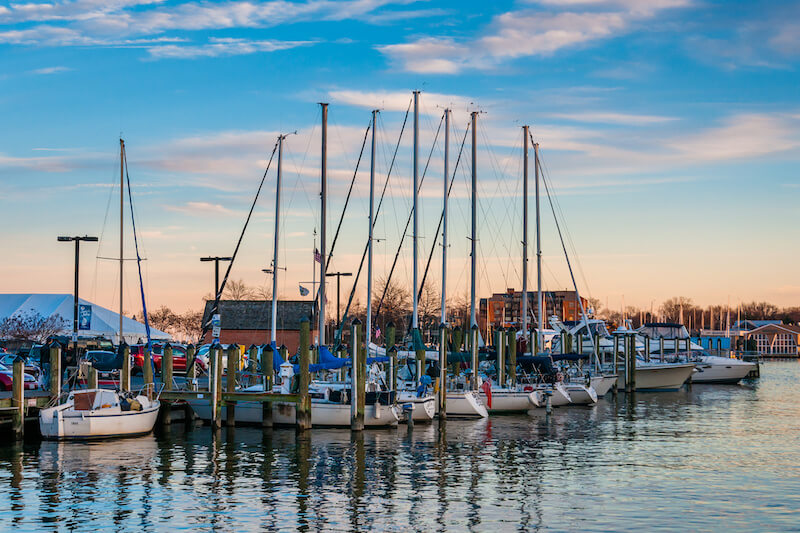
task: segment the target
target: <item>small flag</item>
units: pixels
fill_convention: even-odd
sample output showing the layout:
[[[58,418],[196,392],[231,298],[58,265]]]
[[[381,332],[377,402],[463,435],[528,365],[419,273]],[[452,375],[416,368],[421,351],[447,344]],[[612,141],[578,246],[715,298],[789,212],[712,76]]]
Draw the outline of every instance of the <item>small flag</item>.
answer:
[[[321,264],[323,261],[322,255],[320,254],[319,250],[315,248],[314,253],[314,260],[317,262]]]
[[[301,285],[299,285],[299,289],[301,296],[306,296],[309,294],[309,290]]]
[[[376,339],[380,338],[381,334],[381,331],[379,327],[377,327],[375,331],[375,335]]]

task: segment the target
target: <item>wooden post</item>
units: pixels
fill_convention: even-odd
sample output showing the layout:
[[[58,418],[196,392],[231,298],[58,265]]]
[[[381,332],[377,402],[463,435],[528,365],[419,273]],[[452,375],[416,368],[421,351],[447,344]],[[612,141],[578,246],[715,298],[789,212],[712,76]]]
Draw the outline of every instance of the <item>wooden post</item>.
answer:
[[[221,426],[220,394],[221,390],[221,345],[215,340],[209,349],[209,363],[210,367],[209,378],[209,386],[211,409],[211,424],[212,430],[218,430]]]
[[[309,348],[310,326],[308,318],[303,317],[300,323],[300,342],[299,365],[300,369],[299,384],[299,394],[300,398],[296,408],[296,431],[301,432],[311,429],[312,424],[311,409],[311,402],[309,392],[310,379],[309,370],[310,355]]]
[[[541,351],[541,347],[539,345],[539,336],[538,331],[532,329],[532,341],[531,345],[532,349],[531,351],[531,355],[535,356]]]
[[[635,341],[635,334],[626,335],[627,356],[626,359],[626,392],[635,392],[635,366],[636,362]]]
[[[264,392],[272,392],[273,386],[273,378],[274,370],[273,366],[274,358],[274,352],[271,344],[262,345],[261,352],[261,373],[263,377]],[[262,402],[262,428],[273,428],[273,408],[271,402]]]
[[[664,339],[665,338],[661,337],[659,338],[660,346],[659,345],[660,352],[660,362],[664,363],[665,352]]]
[[[359,359],[360,333],[361,323],[357,318],[352,321],[351,332],[351,388],[350,392],[351,412],[351,430],[356,431],[363,430],[364,426],[363,409],[359,412],[358,399],[359,398],[358,387],[360,382],[359,369],[360,371]]]
[[[424,372],[425,366],[425,362],[426,354],[424,349],[415,349],[415,356],[416,368],[415,372],[416,382],[416,387],[419,387],[420,385],[421,378]]]
[[[228,345],[227,353],[226,388],[227,392],[236,392],[237,374],[239,366],[239,360],[240,350],[238,344],[233,343]],[[233,427],[235,426],[236,401],[225,400],[226,410],[226,426]]]
[[[130,379],[131,373],[131,364],[130,349],[127,343],[126,344],[123,339],[118,348],[118,353],[120,354],[122,362],[120,373],[120,383],[119,387],[121,391],[131,391],[131,383]]]
[[[390,321],[387,325],[386,347],[387,353],[390,348],[395,347],[396,341],[396,327],[393,322]]]
[[[52,341],[49,346],[50,371],[49,380],[49,390],[52,397],[55,398],[59,396],[61,392],[61,347],[57,342]]]
[[[453,331],[453,352],[461,352],[463,343],[463,332],[460,326],[456,326]]]
[[[87,389],[98,389],[98,374],[96,370],[93,365],[88,365],[88,370]]]
[[[497,329],[496,356],[497,356],[496,363],[497,380],[500,387],[503,387],[505,382],[505,330],[502,328]]]
[[[516,378],[517,356],[516,333],[514,328],[510,328],[509,333],[507,338],[508,342],[508,380],[510,380],[511,386],[512,388],[516,386]]]
[[[577,345],[577,350],[576,350],[578,354],[582,354],[583,352],[583,335],[582,333],[578,333],[576,337]]]
[[[189,344],[186,348],[186,366],[185,375],[187,383],[187,386],[191,387],[190,383],[195,379],[197,375],[196,366],[196,349],[193,344]]]
[[[285,345],[281,345],[279,348],[279,352],[281,356],[284,361],[288,361],[289,357],[288,356],[288,349]]]
[[[645,360],[649,362],[650,360],[650,339],[649,337],[645,337],[645,342],[644,340],[645,346]]]
[[[144,384],[148,398],[152,398],[152,392],[154,379],[153,372],[153,364],[151,358],[151,351],[149,345],[145,345],[143,348],[143,374]]]
[[[563,331],[560,334],[560,346],[561,352],[562,354],[567,353],[566,350],[566,345],[567,333]]]
[[[25,408],[24,391],[24,360],[21,356],[17,356],[14,360],[12,374],[12,394],[14,410],[12,418],[12,431],[16,439],[22,439],[24,435]]]
[[[397,391],[397,377],[398,369],[397,365],[398,363],[397,350],[397,346],[392,346],[389,348],[388,355],[390,357],[390,361],[391,369],[390,367],[391,374],[389,377],[389,385],[392,391]],[[395,404],[397,400],[397,394],[395,394]]]
[[[166,343],[163,349],[162,362],[162,371],[161,373],[162,381],[165,390],[173,390],[174,358],[173,348],[170,343]]]
[[[438,410],[440,422],[446,420],[447,375],[447,355],[448,357],[447,341],[448,333],[446,324],[441,323],[439,327],[439,379]],[[395,356],[396,359],[396,351]]]
[[[478,390],[478,368],[479,364],[478,349],[478,325],[472,325],[470,331],[470,340],[471,362],[471,390]]]

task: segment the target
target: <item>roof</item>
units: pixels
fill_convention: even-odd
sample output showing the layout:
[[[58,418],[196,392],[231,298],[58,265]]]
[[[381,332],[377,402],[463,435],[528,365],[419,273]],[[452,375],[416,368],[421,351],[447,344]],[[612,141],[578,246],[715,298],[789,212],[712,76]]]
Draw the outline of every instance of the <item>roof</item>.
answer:
[[[269,330],[271,326],[272,304],[271,300],[220,300],[219,309],[221,328],[227,330]],[[300,330],[300,321],[304,318],[311,319],[313,302],[309,300],[278,300],[277,305],[277,329],[282,330]],[[204,311],[203,324],[207,324],[210,320],[209,312],[214,302],[211,300],[206,302]]]
[[[758,320],[744,319],[746,320],[737,321],[733,327],[735,328],[737,327],[745,329],[753,329],[768,325],[781,324],[781,320]]]
[[[793,325],[789,324],[774,323],[770,323],[757,328],[747,332],[748,335],[758,333],[764,332],[768,330],[776,330],[774,329],[782,330],[788,333],[792,333],[800,336],[800,326]]]
[[[6,318],[19,313],[25,313],[32,310],[45,317],[59,315],[70,323],[70,327],[62,333],[67,334],[71,332],[72,319],[74,311],[74,300],[71,294],[29,294],[0,294],[0,319]],[[119,325],[119,314],[111,310],[83,299],[79,297],[79,303],[85,305],[91,305],[92,312],[89,330],[80,330],[79,334],[87,336],[94,336],[117,337]],[[135,343],[139,339],[146,339],[146,330],[144,324],[130,318],[123,316],[123,332],[125,339],[128,343]],[[151,327],[151,339],[172,340],[169,334]],[[113,339],[118,342],[118,337]]]

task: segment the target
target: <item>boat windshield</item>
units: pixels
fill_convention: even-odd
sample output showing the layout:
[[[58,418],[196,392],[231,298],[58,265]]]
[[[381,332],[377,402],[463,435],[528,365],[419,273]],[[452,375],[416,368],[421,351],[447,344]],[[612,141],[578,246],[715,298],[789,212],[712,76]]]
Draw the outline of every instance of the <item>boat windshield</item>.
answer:
[[[689,334],[685,326],[678,324],[672,324],[661,323],[657,324],[646,324],[641,328],[640,328],[638,333],[651,339],[658,339],[662,338],[667,339],[689,339]]]

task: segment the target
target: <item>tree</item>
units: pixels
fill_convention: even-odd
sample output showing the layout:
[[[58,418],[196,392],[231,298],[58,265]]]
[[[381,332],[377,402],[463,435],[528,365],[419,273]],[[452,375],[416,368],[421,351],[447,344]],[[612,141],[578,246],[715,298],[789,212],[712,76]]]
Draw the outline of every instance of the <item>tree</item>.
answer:
[[[660,313],[665,321],[677,323],[681,321],[681,317],[685,323],[687,315],[695,308],[691,298],[680,296],[671,298],[662,303],[660,307]]]
[[[169,332],[176,324],[178,317],[175,313],[165,306],[164,305],[149,313],[148,318],[150,325],[162,331]]]
[[[272,300],[272,287],[267,285],[262,285],[252,289],[252,296],[261,300],[269,301]]]
[[[223,298],[225,299],[238,301],[242,300],[246,300],[253,297],[254,293],[253,289],[246,284],[242,279],[238,280],[232,279],[227,282],[223,291]]]
[[[382,278],[377,280],[375,293],[373,299],[373,309],[376,313],[380,304],[380,315],[375,317],[375,322],[383,327],[390,322],[393,322],[399,332],[407,329],[407,318],[410,313],[410,308],[411,296],[409,291],[405,288],[399,285],[396,281],[392,281],[387,278]],[[380,302],[383,295],[383,303]]]
[[[70,325],[70,321],[66,320],[60,315],[52,315],[45,317],[32,308],[29,311],[15,314],[0,321],[0,337],[7,339],[20,340],[30,340],[39,343],[44,343],[50,337],[68,329]]]
[[[757,302],[744,303],[741,306],[741,313],[742,319],[763,320],[779,318],[779,310],[777,306],[767,302]]]

